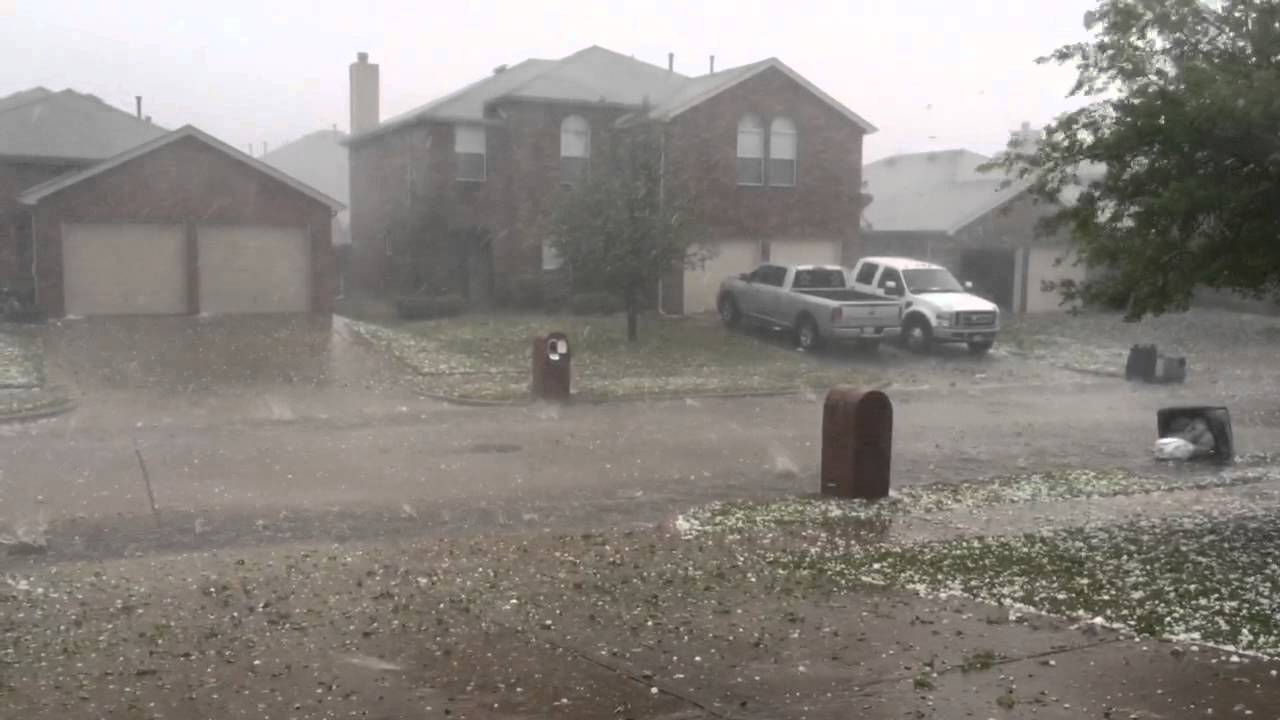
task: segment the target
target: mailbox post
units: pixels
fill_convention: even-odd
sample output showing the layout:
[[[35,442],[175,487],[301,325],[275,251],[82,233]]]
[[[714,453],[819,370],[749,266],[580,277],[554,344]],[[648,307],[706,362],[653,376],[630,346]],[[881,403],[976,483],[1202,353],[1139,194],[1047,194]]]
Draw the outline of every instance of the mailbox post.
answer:
[[[534,399],[555,402],[566,402],[570,399],[571,387],[571,358],[568,338],[564,333],[555,332],[534,338],[532,352],[531,393]]]
[[[893,414],[892,404],[886,394],[878,390],[862,391],[849,387],[836,387],[829,392],[825,401],[823,413],[821,471],[821,494],[846,498],[879,499],[889,495]]]

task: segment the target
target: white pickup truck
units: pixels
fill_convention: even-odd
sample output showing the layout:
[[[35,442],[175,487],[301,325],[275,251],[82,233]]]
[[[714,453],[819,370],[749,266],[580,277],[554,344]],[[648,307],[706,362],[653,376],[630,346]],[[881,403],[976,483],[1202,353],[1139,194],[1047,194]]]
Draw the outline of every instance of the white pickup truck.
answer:
[[[971,283],[962,284],[944,267],[907,258],[895,257],[868,257],[860,260],[851,272],[851,287],[866,297],[896,299],[902,303],[902,336],[909,348],[918,352],[926,352],[936,343],[965,343],[973,354],[984,354],[992,347],[999,331],[1000,317],[998,306],[966,291],[972,287]]]
[[[869,349],[877,347],[883,338],[898,335],[901,312],[899,301],[871,298],[849,288],[846,270],[839,266],[803,265],[787,267],[779,265],[765,264],[748,273],[728,278],[721,285],[718,300],[718,309],[725,326],[734,327],[745,320],[773,329],[791,331],[798,346],[806,350],[813,349],[825,342],[850,341]]]

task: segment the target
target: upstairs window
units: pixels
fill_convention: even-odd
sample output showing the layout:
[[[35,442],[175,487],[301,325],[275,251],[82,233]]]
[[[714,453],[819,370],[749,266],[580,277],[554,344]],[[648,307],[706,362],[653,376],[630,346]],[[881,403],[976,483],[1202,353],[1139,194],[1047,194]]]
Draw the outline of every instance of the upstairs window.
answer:
[[[748,115],[739,120],[737,136],[737,184],[755,186],[764,185],[764,126],[757,116]]]
[[[590,126],[582,116],[571,115],[564,118],[561,125],[560,148],[560,182],[565,185],[576,185],[586,176],[590,155]]]
[[[477,182],[485,180],[487,171],[486,146],[486,136],[485,127],[478,125],[455,125],[456,178],[460,181],[470,181]]]
[[[769,158],[768,178],[770,186],[791,187],[796,184],[797,133],[794,123],[785,117],[780,117],[773,120],[770,127]]]

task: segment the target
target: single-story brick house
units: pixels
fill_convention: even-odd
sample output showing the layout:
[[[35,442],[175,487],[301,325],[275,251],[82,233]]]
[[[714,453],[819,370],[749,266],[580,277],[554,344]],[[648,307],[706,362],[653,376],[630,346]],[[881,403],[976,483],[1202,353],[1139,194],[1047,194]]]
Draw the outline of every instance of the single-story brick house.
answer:
[[[977,290],[1008,311],[1030,313],[1062,310],[1058,286],[1063,280],[1083,281],[1086,268],[1075,264],[1069,235],[1063,232],[1051,237],[1037,237],[1036,224],[1051,208],[1032,202],[1026,181],[1010,178],[1002,172],[982,169],[992,158],[968,150],[956,149],[890,156],[868,164],[863,169],[864,188],[873,199],[863,212],[861,238],[862,254],[909,256],[947,266],[961,279],[974,282]],[[1025,127],[1014,132],[1015,138],[1035,132]]]
[[[343,203],[189,125],[158,136],[109,158],[21,190],[16,201],[28,213],[25,222],[13,224],[29,236],[15,239],[28,247],[35,304],[52,316],[331,312],[334,287],[334,261],[330,222]]]

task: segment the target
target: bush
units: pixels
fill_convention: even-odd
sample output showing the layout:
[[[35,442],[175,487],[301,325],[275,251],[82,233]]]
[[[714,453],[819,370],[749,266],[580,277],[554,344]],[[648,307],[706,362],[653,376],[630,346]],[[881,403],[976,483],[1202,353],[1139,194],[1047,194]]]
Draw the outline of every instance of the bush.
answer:
[[[543,280],[539,277],[524,276],[516,279],[511,296],[511,302],[515,309],[524,310],[537,309],[543,305]]]
[[[621,300],[612,294],[601,292],[587,292],[573,295],[570,299],[569,306],[572,313],[576,315],[609,315],[617,313],[623,309]]]
[[[414,320],[448,317],[461,314],[466,308],[466,300],[460,296],[454,295],[445,295],[441,296],[402,296],[396,300],[396,313],[400,318]]]

